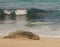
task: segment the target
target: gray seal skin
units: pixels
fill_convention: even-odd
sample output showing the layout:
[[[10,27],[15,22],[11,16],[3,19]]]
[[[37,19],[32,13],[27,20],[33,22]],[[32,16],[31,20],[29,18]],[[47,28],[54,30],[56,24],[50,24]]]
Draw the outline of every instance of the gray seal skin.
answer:
[[[22,38],[20,37],[24,38],[23,37],[34,40],[40,40],[40,37],[39,36],[34,34],[34,33],[27,31],[15,31],[17,32],[12,32],[7,35],[9,36],[4,36],[4,38]]]

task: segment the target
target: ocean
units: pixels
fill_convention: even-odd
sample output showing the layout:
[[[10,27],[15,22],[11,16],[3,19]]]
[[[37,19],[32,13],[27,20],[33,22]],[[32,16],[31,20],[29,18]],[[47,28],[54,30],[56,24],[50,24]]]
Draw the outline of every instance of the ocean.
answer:
[[[55,12],[52,14],[48,16],[51,18],[47,18],[44,20],[48,22],[35,21],[37,22],[30,22],[26,21],[26,17],[24,16],[20,16],[20,19],[18,16],[17,19],[18,20],[14,21],[16,23],[6,23],[5,21],[5,24],[0,24],[0,35],[5,35],[9,33],[10,32],[18,30],[25,30],[30,31],[41,36],[55,37],[60,37],[60,0],[0,0],[0,9],[16,9],[29,8],[35,8],[45,10],[52,10],[57,11],[59,12]],[[25,26],[28,24],[32,24],[32,26]],[[8,22],[8,19],[7,20]]]

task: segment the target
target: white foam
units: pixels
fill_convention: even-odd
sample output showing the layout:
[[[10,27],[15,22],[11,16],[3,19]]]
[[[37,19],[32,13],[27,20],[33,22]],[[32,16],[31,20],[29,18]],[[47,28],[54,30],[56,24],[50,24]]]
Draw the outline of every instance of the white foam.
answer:
[[[4,10],[4,13],[9,14],[13,13],[12,12],[8,10]]]
[[[22,15],[27,14],[27,11],[25,10],[17,10],[15,11],[16,15]]]

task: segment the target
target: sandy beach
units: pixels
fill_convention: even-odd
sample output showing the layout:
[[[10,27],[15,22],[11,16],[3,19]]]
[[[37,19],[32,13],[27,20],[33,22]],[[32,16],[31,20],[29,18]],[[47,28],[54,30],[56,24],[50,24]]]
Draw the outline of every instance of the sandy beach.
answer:
[[[41,37],[40,40],[36,40],[24,39],[18,39],[20,38],[16,39],[10,39],[0,38],[0,47],[60,47],[60,38],[51,38],[45,37]]]

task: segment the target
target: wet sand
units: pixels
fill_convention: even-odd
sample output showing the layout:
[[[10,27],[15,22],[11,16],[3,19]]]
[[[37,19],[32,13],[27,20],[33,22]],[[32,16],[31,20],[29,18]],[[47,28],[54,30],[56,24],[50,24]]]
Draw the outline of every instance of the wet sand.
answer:
[[[8,39],[0,38],[0,47],[60,47],[60,38],[51,38],[45,37],[41,37],[40,40],[36,40],[24,39],[19,39],[21,38],[15,39]]]

